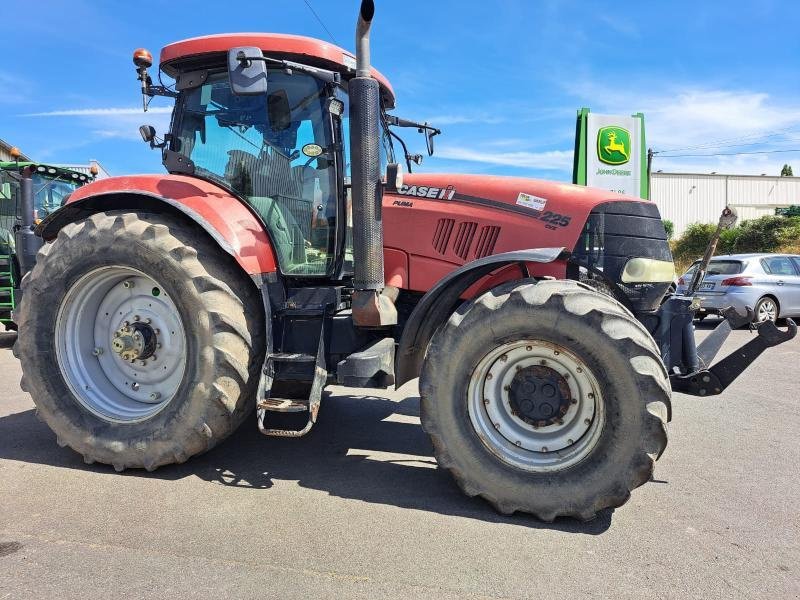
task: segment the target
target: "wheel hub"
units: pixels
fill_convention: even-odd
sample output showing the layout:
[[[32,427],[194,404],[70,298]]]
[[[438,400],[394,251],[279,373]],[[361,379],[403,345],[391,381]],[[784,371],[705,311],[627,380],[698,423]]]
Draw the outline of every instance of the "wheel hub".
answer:
[[[527,471],[538,472],[558,471],[577,463],[589,454],[597,443],[605,421],[604,406],[598,382],[587,363],[568,348],[543,340],[520,340],[502,344],[489,351],[473,370],[468,387],[468,410],[471,422],[479,438],[489,450],[504,462]]]
[[[517,371],[509,387],[509,397],[512,413],[527,423],[535,427],[543,427],[558,423],[567,412],[572,399],[568,383],[565,378],[554,369],[543,366],[531,366]]]
[[[133,323],[125,322],[114,334],[114,338],[111,344],[113,350],[124,360],[132,362],[136,360],[145,360],[154,355],[157,345],[157,336],[155,331],[149,323],[137,321]]]
[[[77,401],[94,414],[108,422],[127,423],[141,421],[153,416],[169,404],[179,390],[186,368],[186,331],[176,305],[158,281],[133,268],[125,266],[106,266],[87,273],[72,285],[62,302],[57,319],[56,340],[56,358],[62,375]]]

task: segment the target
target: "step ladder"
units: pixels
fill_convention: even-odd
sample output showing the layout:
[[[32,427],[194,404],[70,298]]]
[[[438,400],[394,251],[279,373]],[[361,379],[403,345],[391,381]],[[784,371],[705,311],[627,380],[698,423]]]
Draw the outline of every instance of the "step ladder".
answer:
[[[301,437],[309,432],[317,420],[323,389],[327,381],[328,374],[325,362],[325,349],[324,345],[326,317],[322,315],[319,341],[316,355],[301,353],[279,352],[270,352],[265,362],[265,376],[258,394],[257,417],[259,431],[265,435],[279,437]],[[273,426],[267,422],[267,417],[276,413],[304,413],[308,415],[304,427],[297,429],[282,428]]]
[[[12,323],[12,312],[15,307],[15,284],[13,272],[13,257],[9,254],[0,254],[0,323]]]

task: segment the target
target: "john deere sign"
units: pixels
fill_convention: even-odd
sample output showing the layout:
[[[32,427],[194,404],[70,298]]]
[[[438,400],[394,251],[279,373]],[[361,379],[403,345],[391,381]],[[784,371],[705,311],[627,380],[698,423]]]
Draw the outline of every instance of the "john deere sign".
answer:
[[[596,187],[619,193],[647,198],[648,194],[644,134],[644,116],[640,113],[629,117],[592,114],[589,109],[583,108],[578,112],[573,179],[574,183]]]

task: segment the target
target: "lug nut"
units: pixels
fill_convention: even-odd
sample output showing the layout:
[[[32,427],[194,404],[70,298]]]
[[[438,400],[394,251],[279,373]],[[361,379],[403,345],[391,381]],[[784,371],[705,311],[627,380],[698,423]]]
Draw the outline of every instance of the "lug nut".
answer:
[[[486,377],[487,380],[489,380],[493,378],[493,374],[492,373],[488,373]]]
[[[489,399],[485,399],[487,398],[483,399],[483,403],[486,405],[488,405],[490,403]]]
[[[578,373],[582,373],[583,371],[582,367],[577,367],[577,369],[576,369]]]
[[[526,351],[532,351],[532,347],[531,345],[527,345],[526,347]]]
[[[132,390],[134,391],[138,391],[140,388],[140,387],[139,383],[135,382],[131,385]]]
[[[515,443],[516,446],[520,447],[521,445],[521,441],[517,440]]]
[[[541,452],[546,452],[544,453],[548,452],[548,448],[546,447],[542,447],[541,450]]]
[[[103,351],[103,348],[99,347],[95,347],[93,351],[93,355],[95,356],[99,356],[102,355]]]
[[[134,286],[134,282],[129,280],[127,280],[123,282],[123,287],[127,289],[129,289],[133,287]]]
[[[588,425],[591,424],[591,419],[587,418],[584,419],[584,424]]]
[[[158,392],[154,392],[150,394],[150,400],[155,401],[159,400],[161,396],[162,395]]]
[[[139,315],[135,315],[134,318],[134,322],[136,322],[140,321],[140,317]]]
[[[591,392],[587,394],[588,399],[594,399],[595,397],[594,393]]]

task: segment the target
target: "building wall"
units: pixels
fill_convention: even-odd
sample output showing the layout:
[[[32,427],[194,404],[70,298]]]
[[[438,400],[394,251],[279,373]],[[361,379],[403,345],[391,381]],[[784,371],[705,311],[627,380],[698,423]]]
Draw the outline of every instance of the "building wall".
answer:
[[[679,235],[692,223],[716,223],[725,205],[733,207],[739,216],[739,221],[775,214],[775,208],[800,204],[800,177],[781,177],[668,173],[653,173],[651,179],[651,198],[658,206],[663,219],[672,221],[675,227],[675,234]]]

